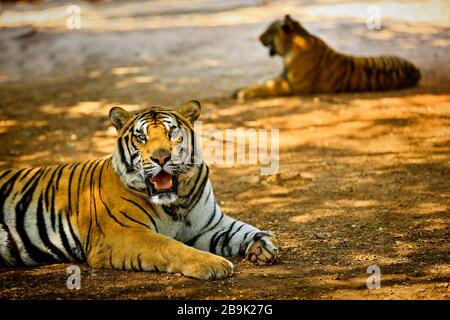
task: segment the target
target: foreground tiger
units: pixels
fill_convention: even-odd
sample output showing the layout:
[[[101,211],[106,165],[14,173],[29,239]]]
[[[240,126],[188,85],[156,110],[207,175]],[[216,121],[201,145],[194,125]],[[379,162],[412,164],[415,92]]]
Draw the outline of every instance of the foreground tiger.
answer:
[[[283,57],[284,63],[284,69],[281,75],[262,84],[244,88],[235,92],[234,96],[241,100],[249,98],[318,93],[334,93],[348,91],[377,91],[398,89],[416,85],[420,79],[420,71],[411,63],[401,58],[393,56],[369,57],[356,57],[342,54],[335,51],[319,38],[311,34],[287,14],[284,21],[276,21],[261,35],[260,40],[264,46],[268,47],[270,56],[277,54]]]
[[[270,263],[275,259],[277,251],[270,234],[224,215],[216,203],[208,175],[208,166],[201,160],[192,125],[200,114],[200,104],[196,101],[191,101],[176,111],[154,107],[133,115],[117,106],[110,110],[110,120],[119,132],[117,144],[112,156],[82,163],[30,169],[0,171],[0,265],[12,266],[21,265],[31,266],[65,261],[82,262],[87,261],[92,267],[113,269],[176,272],[199,279],[218,279],[231,276],[234,264],[219,256],[246,256],[250,261],[263,264]]]

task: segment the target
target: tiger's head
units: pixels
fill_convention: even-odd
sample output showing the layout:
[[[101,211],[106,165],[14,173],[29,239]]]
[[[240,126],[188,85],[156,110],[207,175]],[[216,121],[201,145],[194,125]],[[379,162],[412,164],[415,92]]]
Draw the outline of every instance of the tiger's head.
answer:
[[[311,46],[312,41],[315,37],[308,32],[300,23],[294,20],[288,15],[286,15],[284,20],[278,20],[273,22],[264,33],[260,36],[260,40],[263,45],[269,48],[269,55],[272,56],[276,55],[285,56],[291,50],[292,46],[301,47],[305,49]]]
[[[195,137],[192,125],[199,115],[201,107],[198,101],[193,100],[176,110],[171,110],[160,107],[154,107],[135,113],[131,113],[119,107],[111,108],[109,116],[110,120],[117,130],[119,134],[116,147],[112,157],[113,168],[124,184],[134,190],[148,195],[153,204],[169,204],[176,201],[180,175],[186,175],[193,169],[196,163]]]

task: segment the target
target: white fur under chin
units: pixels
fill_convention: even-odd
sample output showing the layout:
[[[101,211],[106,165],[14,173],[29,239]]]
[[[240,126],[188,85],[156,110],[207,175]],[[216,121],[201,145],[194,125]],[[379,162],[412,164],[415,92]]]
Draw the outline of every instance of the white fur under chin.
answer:
[[[160,205],[168,205],[174,203],[177,199],[177,195],[170,193],[165,193],[161,194],[154,196],[151,197],[151,201],[153,204]]]

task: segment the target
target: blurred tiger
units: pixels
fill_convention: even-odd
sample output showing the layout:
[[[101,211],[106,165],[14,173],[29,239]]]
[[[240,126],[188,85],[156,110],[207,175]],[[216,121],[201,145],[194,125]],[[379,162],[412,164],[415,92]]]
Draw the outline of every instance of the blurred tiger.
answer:
[[[208,175],[208,166],[203,162],[192,124],[200,114],[200,104],[196,101],[191,101],[177,110],[171,110],[161,107],[153,107],[137,113],[131,113],[119,107],[112,108],[109,117],[118,132],[118,140],[113,154],[105,158],[79,163],[30,169],[0,171],[0,266],[32,266],[57,262],[86,262],[93,267],[132,270],[179,272],[189,277],[201,279],[218,279],[232,276],[233,264],[221,256],[245,256],[254,263],[269,264],[275,259],[278,251],[270,232],[263,231],[225,215],[217,205]]]
[[[241,100],[258,97],[281,96],[300,94],[369,91],[394,90],[416,85],[421,77],[420,71],[411,63],[404,59],[393,56],[369,57],[356,57],[338,53],[328,46],[323,40],[311,34],[287,14],[284,21],[275,21],[269,27],[259,38],[264,46],[268,47],[270,56],[279,55],[283,57],[284,63],[284,69],[281,75],[265,83],[240,89],[234,92],[233,96]]]

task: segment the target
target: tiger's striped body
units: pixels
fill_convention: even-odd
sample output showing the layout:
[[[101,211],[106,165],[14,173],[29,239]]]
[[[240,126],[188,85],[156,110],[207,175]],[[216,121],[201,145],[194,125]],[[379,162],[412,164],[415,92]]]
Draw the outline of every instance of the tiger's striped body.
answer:
[[[178,181],[176,199],[159,203],[142,190],[137,182],[140,172],[131,172],[134,164],[126,162],[136,158],[131,150],[134,144],[129,142],[138,118],[147,123],[154,121],[153,126],[148,128],[149,133],[163,127],[158,116],[168,117],[176,122],[193,137],[193,133],[183,117],[173,112],[156,110],[151,121],[139,114],[130,118],[124,127],[119,129],[120,133],[116,150],[112,156],[82,163],[31,169],[0,171],[0,265],[7,266],[27,265],[31,266],[56,262],[86,262],[95,267],[134,270],[180,272],[188,276],[203,279],[212,279],[230,276],[232,272],[232,263],[217,255],[228,256],[245,255],[254,262],[271,262],[276,254],[276,247],[272,244],[269,233],[263,232],[254,227],[224,215],[216,203],[208,175],[208,167],[202,161],[176,173],[175,167],[169,170]],[[138,158],[145,154],[144,148],[150,144],[150,139],[139,151]],[[128,172],[120,172],[122,164]],[[157,150],[162,150],[161,141]],[[153,137],[152,144],[159,138]]]
[[[394,56],[368,57],[357,57],[346,55],[336,52],[327,46],[323,46],[322,51],[317,58],[310,57],[312,62],[307,63],[308,55],[300,56],[296,59],[291,58],[286,64],[286,69],[292,72],[286,72],[286,79],[289,83],[292,91],[305,94],[318,93],[356,92],[367,91],[378,91],[400,89],[412,86],[416,84],[420,78],[420,72],[411,63],[404,59]],[[303,66],[300,70],[296,70],[295,65]]]
[[[395,56],[365,57],[359,57],[342,54],[337,52],[328,46],[324,41],[308,32],[297,22],[286,16],[285,22],[275,21],[260,37],[262,43],[269,48],[271,56],[277,54],[283,57],[284,63],[284,70],[281,75],[260,85],[252,86],[238,90],[234,95],[240,99],[300,94],[349,92],[378,91],[400,89],[416,85],[420,79],[420,72],[413,64],[406,60]]]

